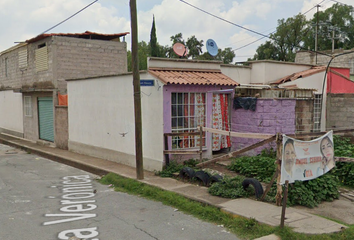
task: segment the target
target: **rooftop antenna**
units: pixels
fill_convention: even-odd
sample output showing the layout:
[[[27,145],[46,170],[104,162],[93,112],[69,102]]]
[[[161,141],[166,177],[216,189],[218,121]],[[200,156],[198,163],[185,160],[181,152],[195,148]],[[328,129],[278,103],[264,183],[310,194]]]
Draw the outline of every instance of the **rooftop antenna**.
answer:
[[[208,39],[206,43],[207,52],[212,56],[215,57],[218,53],[218,48],[216,42],[212,39]]]

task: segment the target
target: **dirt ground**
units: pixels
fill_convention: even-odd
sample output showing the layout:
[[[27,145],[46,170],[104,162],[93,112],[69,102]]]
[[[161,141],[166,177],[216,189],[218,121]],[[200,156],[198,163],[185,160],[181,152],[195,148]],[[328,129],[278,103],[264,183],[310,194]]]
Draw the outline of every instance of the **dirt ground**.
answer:
[[[341,196],[337,199],[332,202],[323,202],[317,207],[311,209],[306,207],[300,206],[295,207],[303,210],[309,213],[325,217],[342,222],[348,224],[354,224],[354,190],[340,189]],[[208,169],[214,170],[222,174],[227,175],[232,177],[238,175],[234,172],[230,171],[226,168],[227,162],[222,165],[219,163],[215,163],[209,164],[205,167]]]

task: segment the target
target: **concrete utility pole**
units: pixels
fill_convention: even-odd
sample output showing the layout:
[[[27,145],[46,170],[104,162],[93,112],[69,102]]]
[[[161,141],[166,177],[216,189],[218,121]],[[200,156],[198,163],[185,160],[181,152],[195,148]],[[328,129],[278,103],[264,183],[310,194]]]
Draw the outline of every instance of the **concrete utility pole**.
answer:
[[[320,5],[316,5],[317,9],[316,19],[317,18],[316,24],[315,39],[315,45],[316,61],[316,66],[317,64],[317,52],[318,36],[318,27],[319,23],[318,16],[318,12]]]
[[[132,66],[133,74],[134,96],[134,102],[135,124],[135,137],[136,159],[136,167],[137,179],[144,179],[143,164],[142,134],[141,98],[140,83],[139,67],[138,56],[138,32],[137,19],[136,0],[130,0],[131,22],[131,30],[132,38],[131,36],[132,52]]]

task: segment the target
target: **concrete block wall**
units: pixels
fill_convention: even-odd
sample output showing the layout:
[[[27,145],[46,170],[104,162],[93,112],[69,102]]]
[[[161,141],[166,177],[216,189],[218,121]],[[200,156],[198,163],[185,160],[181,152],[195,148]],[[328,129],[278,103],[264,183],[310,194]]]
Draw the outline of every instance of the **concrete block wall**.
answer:
[[[306,51],[301,51],[296,53],[295,63],[308,64],[316,65],[316,57],[317,59],[317,65],[327,65],[331,59],[331,58],[332,57],[321,54],[317,54],[317,58],[315,53]],[[331,63],[331,67],[340,67],[351,68],[350,73],[354,73],[353,65],[354,59],[354,53],[349,53],[344,55],[334,58]],[[334,52],[335,56],[337,54],[348,52],[353,50],[345,50],[339,49],[341,50],[335,50]],[[327,51],[327,54],[331,55],[334,54],[330,51]]]
[[[30,86],[36,82],[41,82],[48,81],[53,82],[52,42],[48,40],[51,38],[47,38],[34,43],[29,44],[15,48],[11,51],[6,52],[0,56],[1,71],[0,72],[0,85],[9,88],[19,88],[23,86]],[[48,70],[36,72],[35,54],[35,50],[38,49],[38,46],[45,43],[48,49]],[[26,49],[27,49],[27,67],[20,69],[19,64],[19,52]],[[5,65],[6,58],[8,59],[7,70],[7,77],[6,74],[6,63]]]
[[[54,61],[56,62],[55,77],[57,79],[71,79],[97,76],[112,75],[127,72],[127,57],[126,42],[81,39],[68,37],[61,37],[55,36],[52,44],[55,45],[54,56]]]
[[[255,111],[240,109],[232,109],[232,131],[238,132],[259,133],[275,134],[279,132],[286,134],[291,134],[295,133],[295,120],[296,116],[295,111],[296,103],[296,99],[258,99]],[[232,138],[232,150],[238,150],[261,141],[261,139],[237,138]],[[274,142],[267,145],[251,150],[245,154],[249,155],[259,154],[261,150],[265,148],[270,148],[277,149]]]
[[[326,112],[327,112],[326,116],[327,120],[326,129],[348,129],[353,128],[354,124],[354,94],[327,94],[327,105]]]
[[[296,120],[296,133],[305,133],[312,132],[314,125],[313,127],[314,121],[314,104],[313,99],[298,99],[296,102],[295,110]]]
[[[52,37],[48,37],[39,41],[21,46],[4,52],[0,57],[0,87],[13,88],[19,88],[25,85],[30,86],[34,83],[47,81],[52,83],[56,89],[59,85],[61,89],[66,89],[65,79],[81,78],[97,76],[118,74],[127,72],[127,57],[126,42],[95,40],[57,36]],[[41,44],[46,44],[48,51],[48,70],[36,72],[35,51]],[[27,49],[28,64],[26,68],[19,69],[19,51]],[[5,63],[7,60],[7,75],[6,77]]]
[[[67,150],[68,148],[68,107],[66,106],[55,106],[55,133],[55,144],[58,148]]]

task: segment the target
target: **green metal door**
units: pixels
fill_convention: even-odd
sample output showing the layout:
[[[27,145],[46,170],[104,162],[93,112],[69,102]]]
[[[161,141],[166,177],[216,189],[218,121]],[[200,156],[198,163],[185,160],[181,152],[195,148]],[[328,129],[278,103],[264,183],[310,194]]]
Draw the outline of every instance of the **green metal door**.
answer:
[[[38,109],[39,129],[39,138],[45,140],[49,141],[54,142],[54,134],[53,113],[53,101],[51,97],[42,97],[38,98]]]

